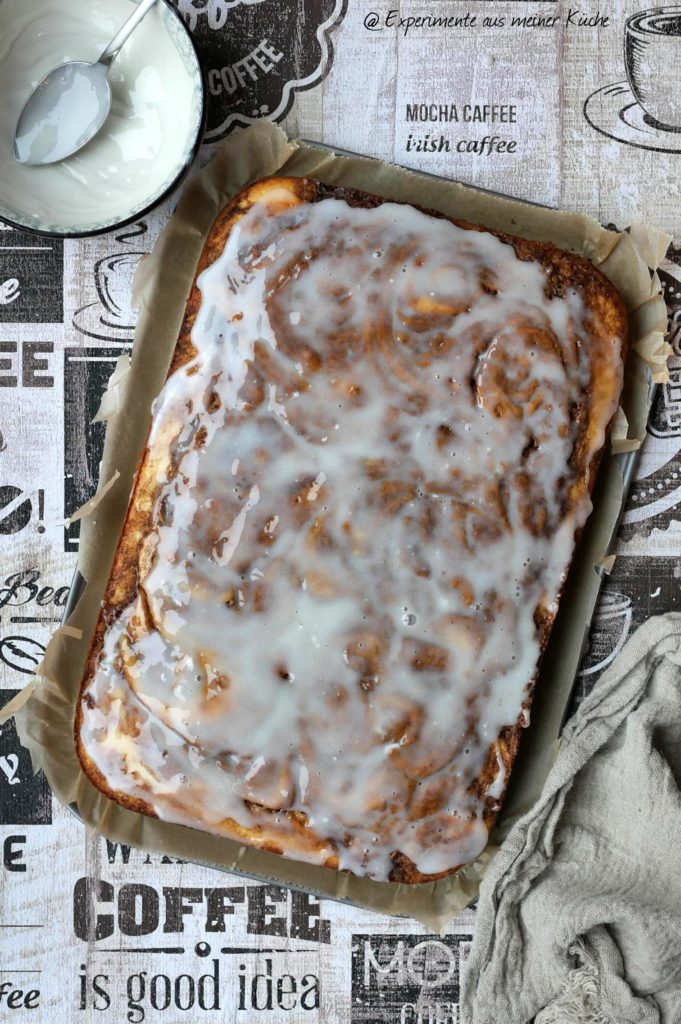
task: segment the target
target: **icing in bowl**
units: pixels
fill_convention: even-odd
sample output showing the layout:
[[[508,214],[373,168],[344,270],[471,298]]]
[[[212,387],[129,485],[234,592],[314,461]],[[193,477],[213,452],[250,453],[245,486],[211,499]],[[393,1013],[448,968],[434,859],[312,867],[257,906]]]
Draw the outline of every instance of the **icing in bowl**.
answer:
[[[4,0],[0,6],[0,135],[0,219],[39,233],[74,236],[104,232],[142,215],[159,202],[179,181],[189,167],[200,144],[204,118],[205,100],[201,67],[193,43],[181,19],[166,2],[156,5],[130,38],[111,67],[112,110],[99,134],[82,150],[58,164],[35,167],[19,164],[13,156],[13,132],[24,102],[36,84],[52,67],[69,60],[96,60],[131,11],[133,0],[14,0]]]

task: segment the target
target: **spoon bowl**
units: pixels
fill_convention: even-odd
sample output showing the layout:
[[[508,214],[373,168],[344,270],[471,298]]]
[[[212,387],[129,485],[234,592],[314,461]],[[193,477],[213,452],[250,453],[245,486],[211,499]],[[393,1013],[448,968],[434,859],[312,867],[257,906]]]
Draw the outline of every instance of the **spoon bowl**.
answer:
[[[65,238],[99,234],[145,219],[182,182],[198,151],[205,121],[206,91],[196,47],[184,21],[171,0],[159,0],[116,57],[109,72],[112,106],[104,125],[81,150],[66,159],[41,166],[22,164],[14,157],[13,136],[24,105],[32,90],[53,68],[72,60],[97,62],[117,29],[138,5],[134,0],[0,0],[0,220],[21,230]],[[91,328],[96,338],[108,332],[99,323]],[[58,241],[54,247],[54,261],[62,259]],[[14,243],[27,244],[18,234]]]
[[[56,67],[45,76],[31,94],[22,111],[15,130],[14,154],[17,161],[31,165],[42,165],[58,162],[78,151],[90,141],[102,126],[108,115],[111,105],[111,91],[108,79],[110,65],[132,33],[155,5],[158,0],[139,0],[137,5],[96,62],[69,61]]]
[[[108,67],[102,63],[77,62],[73,61],[57,66],[42,79],[31,94],[18,121],[14,142],[14,153],[17,161],[30,165],[58,162],[84,146],[99,131],[109,112],[111,101],[111,91],[107,75]]]

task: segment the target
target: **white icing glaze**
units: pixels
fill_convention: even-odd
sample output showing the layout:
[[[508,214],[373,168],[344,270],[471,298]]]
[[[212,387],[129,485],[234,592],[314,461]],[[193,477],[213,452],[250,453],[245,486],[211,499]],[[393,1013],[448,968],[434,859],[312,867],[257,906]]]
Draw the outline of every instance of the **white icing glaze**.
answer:
[[[534,609],[555,603],[578,529],[591,511],[585,477],[568,468],[579,430],[571,405],[591,385],[580,294],[548,299],[543,266],[518,259],[510,244],[394,204],[357,210],[336,199],[294,206],[284,188],[252,207],[231,231],[223,254],[199,279],[203,301],[192,333],[197,357],[169,379],[155,407],[150,446],[158,468],[156,523],[141,558],[143,597],[108,628],[98,668],[87,690],[81,736],[86,751],[114,789],[148,802],[160,817],[217,832],[263,825],[280,832],[284,853],[319,863],[337,855],[339,867],[386,880],[394,850],[403,852],[427,875],[474,859],[488,839],[482,813],[501,797],[507,780],[497,741],[503,727],[528,720],[522,706],[540,654]],[[619,392],[620,338],[600,341],[611,381],[586,457],[600,447]],[[488,760],[496,769],[484,794],[473,785]]]

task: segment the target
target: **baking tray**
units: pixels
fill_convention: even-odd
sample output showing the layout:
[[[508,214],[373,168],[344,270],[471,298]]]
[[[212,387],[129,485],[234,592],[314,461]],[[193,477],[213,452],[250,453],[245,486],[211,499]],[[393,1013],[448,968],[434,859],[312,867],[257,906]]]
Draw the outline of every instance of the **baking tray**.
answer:
[[[164,254],[177,251],[178,242],[185,254],[209,227],[221,201],[227,200],[234,176],[247,166],[252,179],[277,172],[316,176],[331,183],[347,171],[338,167],[343,162],[349,169],[350,183],[366,176],[366,189],[391,195],[396,186],[398,199],[408,197],[412,189],[410,178],[424,178],[421,203],[426,208],[448,204],[451,216],[470,197],[468,220],[485,222],[485,211],[498,202],[502,226],[513,233],[516,216],[522,224],[541,224],[541,211],[551,212],[553,208],[438,176],[355,156],[352,152],[302,140],[299,150],[287,142],[280,130],[263,122],[222,144],[214,160],[194,178],[179,204],[162,244],[146,263],[146,280],[138,283],[138,294],[142,295],[138,342],[150,343],[149,310],[157,299],[157,269]],[[268,854],[231,849],[235,844],[225,839],[225,851],[214,836],[151,819],[131,823],[126,819],[131,813],[121,809],[103,826],[98,803],[102,798],[84,793],[85,803],[80,804],[80,815],[90,829],[106,833],[107,827],[124,842],[154,850],[162,849],[191,861],[245,877],[315,893],[319,897],[337,900],[374,911],[415,918],[431,929],[439,930],[471,901],[487,862],[504,837],[503,828],[493,831],[488,849],[477,862],[452,879],[416,886],[390,886],[391,894],[379,883],[338,875],[331,881],[321,877],[327,869],[310,867]],[[525,732],[504,807],[508,809],[506,827],[533,801],[555,754],[561,723],[569,709],[579,664],[577,659],[588,633],[604,571],[597,565],[613,552],[619,520],[624,508],[628,486],[635,473],[637,452],[603,458],[601,496],[607,506],[607,528],[592,530],[590,543],[588,525],[578,549],[583,557],[575,559],[567,583],[575,576],[577,601],[564,599],[563,610],[580,609],[578,616],[565,615],[569,626],[560,639],[555,628],[551,638],[558,641],[554,668],[562,671],[560,688],[549,685],[536,687],[532,717],[538,727]],[[62,761],[59,744],[72,734],[71,704],[75,680],[65,676],[76,639],[56,642],[50,666],[55,675],[48,676],[34,708],[20,724],[31,751],[36,751],[37,763],[55,770],[56,789],[66,807],[74,800],[82,781],[73,755]],[[633,233],[631,241],[622,233],[614,245],[621,258],[611,271],[626,282],[628,308],[636,309],[656,292],[654,279],[643,268],[659,264],[659,245],[651,257],[643,257]],[[572,246],[571,233],[588,238],[597,249],[597,266],[612,253],[604,232],[592,219],[555,212],[558,244]],[[63,616],[75,626],[93,613],[84,576],[76,570]],[[653,392],[651,374],[637,373],[639,404],[635,430],[640,438]],[[529,756],[528,787],[520,786],[512,804],[514,780],[520,778],[522,753],[536,748]],[[110,530],[111,514],[105,510],[97,514],[98,530]],[[260,170],[261,152],[273,152],[271,170]],[[539,707],[542,690],[554,699],[544,714]],[[119,465],[109,454],[109,461],[104,460],[107,480]],[[658,309],[655,328],[661,338],[665,311]],[[624,271],[631,261],[641,267],[638,279]],[[552,676],[548,660],[550,645],[539,677]],[[90,551],[90,567],[97,574],[96,548]],[[136,345],[138,372],[142,372],[140,344]],[[503,210],[509,200],[517,204],[517,212]],[[114,501],[115,508],[121,505],[122,492]],[[123,444],[122,453],[133,450],[128,444]],[[419,201],[416,182],[413,201]],[[126,438],[130,423],[125,418]],[[82,568],[89,578],[91,569]],[[332,154],[342,158],[334,163]],[[148,389],[148,377],[142,377]]]

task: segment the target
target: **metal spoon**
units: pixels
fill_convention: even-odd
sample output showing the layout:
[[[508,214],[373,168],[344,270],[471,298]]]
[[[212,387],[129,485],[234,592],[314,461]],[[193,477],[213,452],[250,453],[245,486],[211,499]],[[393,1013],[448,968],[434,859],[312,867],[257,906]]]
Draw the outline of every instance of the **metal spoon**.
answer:
[[[98,131],[108,116],[111,104],[111,93],[108,75],[110,66],[130,35],[158,0],[141,0],[96,63],[70,61],[55,68],[46,75],[34,89],[23,108],[16,127],[14,141],[14,154],[17,161],[31,165],[48,164],[60,161],[76,152],[88,143]]]

